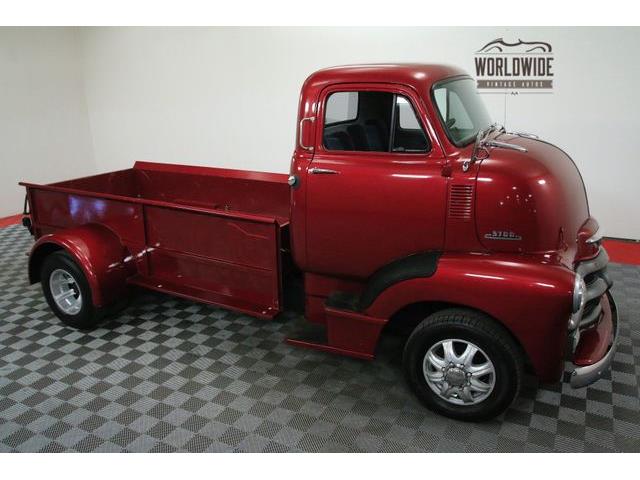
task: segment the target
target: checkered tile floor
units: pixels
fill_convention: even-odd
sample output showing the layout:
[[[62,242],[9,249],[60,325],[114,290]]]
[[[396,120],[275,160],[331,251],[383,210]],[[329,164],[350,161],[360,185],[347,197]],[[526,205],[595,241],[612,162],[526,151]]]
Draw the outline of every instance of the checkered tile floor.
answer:
[[[27,285],[25,255],[33,240],[20,225],[0,229],[0,451],[15,452],[102,451],[168,452],[175,451],[382,451],[640,451],[640,317],[640,268],[617,265],[610,266],[621,315],[621,341],[611,374],[585,390],[572,390],[567,384],[539,387],[531,379],[516,404],[499,419],[480,424],[461,423],[433,414],[418,403],[405,384],[400,366],[401,341],[393,337],[384,338],[377,361],[367,362],[291,347],[282,342],[300,318],[290,313],[270,322],[163,295],[140,293],[129,308],[99,328],[86,334],[66,327],[51,314],[38,285]]]

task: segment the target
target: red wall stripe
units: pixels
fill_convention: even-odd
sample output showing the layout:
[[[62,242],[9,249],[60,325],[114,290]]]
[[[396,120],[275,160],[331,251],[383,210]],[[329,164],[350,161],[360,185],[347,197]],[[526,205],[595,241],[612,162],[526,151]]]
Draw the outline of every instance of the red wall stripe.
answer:
[[[0,219],[0,228],[1,228],[21,223],[22,214],[17,214],[17,215],[1,218]]]
[[[609,256],[611,262],[635,265],[640,265],[640,242],[636,241],[615,240],[611,239],[604,239],[603,244]]]

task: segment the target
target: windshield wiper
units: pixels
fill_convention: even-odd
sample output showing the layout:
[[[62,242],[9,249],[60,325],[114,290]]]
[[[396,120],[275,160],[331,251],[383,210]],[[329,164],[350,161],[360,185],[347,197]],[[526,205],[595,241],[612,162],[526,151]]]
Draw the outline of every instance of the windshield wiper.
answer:
[[[464,172],[468,171],[471,165],[479,159],[478,154],[481,150],[485,152],[488,157],[489,152],[487,147],[492,147],[516,150],[522,152],[527,152],[527,149],[521,146],[504,142],[493,140],[487,140],[492,132],[497,131],[501,134],[507,133],[505,127],[495,122],[485,129],[478,131],[470,159],[463,162],[462,168]]]
[[[498,128],[505,128],[500,126],[495,122],[489,126],[485,129],[481,129],[477,132],[475,140],[474,145],[470,159],[463,162],[462,168],[464,172],[468,171],[470,167],[473,163],[478,160],[477,153],[492,131]]]
[[[482,144],[482,146],[495,147],[509,149],[518,151],[523,152],[527,152],[526,148],[519,145],[513,144],[506,142],[502,142],[494,140],[490,140],[492,141],[487,141]]]

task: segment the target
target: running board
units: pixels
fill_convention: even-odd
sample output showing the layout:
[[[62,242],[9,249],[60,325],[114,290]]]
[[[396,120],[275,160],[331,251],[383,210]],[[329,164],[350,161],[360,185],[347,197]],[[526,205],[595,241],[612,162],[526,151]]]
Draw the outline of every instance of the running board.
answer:
[[[127,280],[128,284],[135,285],[144,288],[169,294],[191,300],[221,307],[236,311],[264,319],[272,319],[280,312],[271,306],[257,305],[238,298],[198,288],[174,283],[161,279],[139,275],[135,275]]]
[[[326,325],[309,324],[298,338],[287,338],[286,343],[293,345],[343,355],[366,360],[373,360],[375,356],[375,349],[381,331],[388,320],[372,317],[351,311],[337,309],[325,306],[325,313]]]

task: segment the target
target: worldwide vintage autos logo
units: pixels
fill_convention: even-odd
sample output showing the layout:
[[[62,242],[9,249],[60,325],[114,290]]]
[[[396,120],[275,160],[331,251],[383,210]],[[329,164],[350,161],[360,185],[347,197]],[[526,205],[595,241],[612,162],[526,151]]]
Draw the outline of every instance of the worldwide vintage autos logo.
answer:
[[[515,94],[520,93],[551,93],[553,88],[553,68],[554,54],[550,43],[539,41],[524,41],[519,38],[517,42],[509,43],[502,38],[498,38],[488,43],[474,53],[477,87],[480,93],[496,93],[500,90]]]

